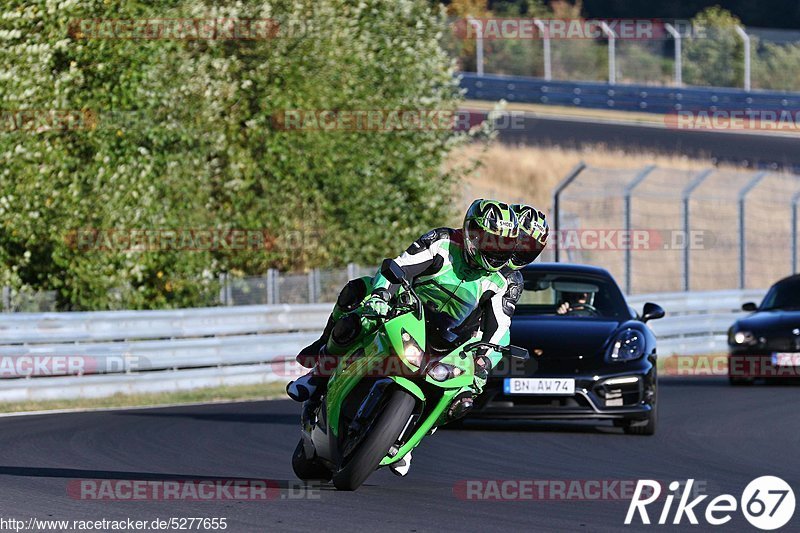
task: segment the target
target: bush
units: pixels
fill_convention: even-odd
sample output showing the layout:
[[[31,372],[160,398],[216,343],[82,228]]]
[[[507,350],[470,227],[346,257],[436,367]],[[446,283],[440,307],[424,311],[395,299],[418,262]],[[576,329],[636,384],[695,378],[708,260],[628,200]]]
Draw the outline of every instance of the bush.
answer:
[[[684,82],[690,85],[730,87],[741,87],[744,79],[744,46],[741,39],[735,32],[735,26],[741,23],[739,19],[717,5],[706,9],[691,19],[697,35],[684,41],[683,54]]]

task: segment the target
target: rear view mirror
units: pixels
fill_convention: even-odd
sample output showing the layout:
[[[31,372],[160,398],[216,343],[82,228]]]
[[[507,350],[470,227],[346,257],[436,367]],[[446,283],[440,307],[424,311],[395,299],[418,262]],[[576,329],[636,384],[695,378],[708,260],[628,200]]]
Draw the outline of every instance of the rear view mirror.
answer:
[[[641,319],[642,322],[647,322],[647,321],[661,318],[665,316],[665,312],[663,308],[657,304],[650,302],[644,303],[643,311]]]
[[[383,261],[380,271],[384,278],[386,278],[391,284],[403,284],[406,280],[406,274],[402,267],[392,259],[388,258]]]
[[[525,360],[529,359],[529,353],[527,349],[518,346],[508,345],[504,351],[511,357],[520,359]]]
[[[756,311],[757,309],[757,304],[756,304],[752,302],[747,302],[742,305],[742,310],[745,311],[749,312]]]

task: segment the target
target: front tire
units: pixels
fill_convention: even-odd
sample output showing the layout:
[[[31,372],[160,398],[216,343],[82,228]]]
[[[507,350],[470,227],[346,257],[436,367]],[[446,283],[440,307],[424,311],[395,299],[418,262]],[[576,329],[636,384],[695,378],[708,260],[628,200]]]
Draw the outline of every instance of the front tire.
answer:
[[[657,423],[658,414],[657,411],[657,404],[654,404],[653,408],[645,421],[632,421],[628,422],[623,425],[623,430],[625,434],[634,435],[651,436],[655,434]]]
[[[399,389],[392,392],[389,400],[375,422],[370,432],[352,454],[347,462],[333,477],[333,483],[337,489],[350,491],[356,489],[373,473],[387,453],[389,449],[396,441],[405,427],[416,405],[416,399],[405,390]]]
[[[316,480],[327,481],[331,480],[332,474],[330,470],[313,458],[306,458],[304,442],[301,437],[292,457],[292,466],[295,473],[298,478],[304,481]]]

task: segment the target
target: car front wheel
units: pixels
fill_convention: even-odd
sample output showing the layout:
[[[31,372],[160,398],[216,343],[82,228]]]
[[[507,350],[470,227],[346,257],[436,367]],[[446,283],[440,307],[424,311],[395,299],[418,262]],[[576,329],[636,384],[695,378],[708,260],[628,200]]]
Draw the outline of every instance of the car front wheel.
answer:
[[[645,420],[624,420],[621,425],[625,434],[651,436],[655,434],[657,423],[658,414],[657,411],[657,404],[654,404],[653,409]]]

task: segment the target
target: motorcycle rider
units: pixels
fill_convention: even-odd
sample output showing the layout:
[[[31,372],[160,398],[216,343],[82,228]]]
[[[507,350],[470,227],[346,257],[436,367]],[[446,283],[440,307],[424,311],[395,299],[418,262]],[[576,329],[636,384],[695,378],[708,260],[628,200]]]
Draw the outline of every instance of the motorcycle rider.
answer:
[[[462,229],[440,228],[432,230],[415,241],[395,260],[404,270],[409,281],[425,307],[428,326],[433,333],[429,338],[428,350],[447,352],[449,347],[477,334],[484,341],[495,344],[508,343],[508,330],[516,304],[522,292],[522,277],[517,270],[539,255],[546,239],[547,227],[543,214],[528,206],[511,206],[502,202],[490,200],[475,200],[467,210]],[[362,314],[386,314],[389,309],[389,301],[398,288],[378,273],[372,278],[361,278],[348,282],[340,294],[333,312],[320,338],[300,352],[297,359],[302,366],[313,367],[310,372],[287,385],[287,394],[297,401],[319,401],[335,362],[335,354],[354,341],[371,324]],[[476,356],[476,375],[472,393],[465,393],[453,403],[450,414],[454,418],[464,415],[472,406],[473,397],[481,392],[489,371],[503,356],[494,350],[485,350]],[[411,453],[390,467],[395,474],[404,475],[409,471]],[[517,212],[523,214],[523,228],[521,233]]]

